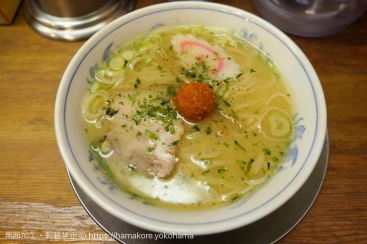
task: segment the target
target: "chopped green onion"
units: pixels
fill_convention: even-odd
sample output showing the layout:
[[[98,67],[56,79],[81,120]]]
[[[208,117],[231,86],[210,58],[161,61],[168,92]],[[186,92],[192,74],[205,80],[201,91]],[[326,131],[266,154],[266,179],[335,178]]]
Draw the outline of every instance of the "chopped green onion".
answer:
[[[145,45],[139,48],[139,52],[143,52],[154,48],[158,46],[155,44],[150,43],[150,44]]]
[[[103,154],[107,154],[111,152],[113,150],[109,141],[110,140],[105,139],[107,140],[104,140],[101,144],[101,151]]]
[[[109,67],[114,70],[118,70],[124,67],[125,63],[125,61],[122,57],[116,56],[117,57],[113,57],[109,62]]]
[[[95,75],[95,78],[99,81],[108,84],[117,84],[125,80],[125,71],[124,69],[116,70],[108,69],[98,69]]]
[[[92,93],[97,91],[100,85],[99,86],[99,82],[95,81],[91,84],[89,91],[90,89],[90,93],[91,91]]]
[[[131,50],[123,52],[121,56],[122,56],[122,58],[128,61],[130,61],[136,54],[132,51]]]

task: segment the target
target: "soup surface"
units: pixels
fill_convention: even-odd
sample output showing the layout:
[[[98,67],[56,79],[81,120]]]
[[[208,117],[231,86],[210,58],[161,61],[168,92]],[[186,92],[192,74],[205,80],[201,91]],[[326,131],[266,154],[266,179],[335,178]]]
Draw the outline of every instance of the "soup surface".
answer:
[[[127,192],[147,202],[161,207],[192,210],[222,206],[239,200],[255,190],[263,184],[275,173],[286,153],[293,134],[292,115],[294,110],[290,93],[287,86],[275,64],[258,49],[226,29],[197,26],[184,26],[166,29],[161,28],[123,44],[114,52],[95,70],[95,74],[83,104],[86,132],[91,148],[100,165],[113,180]]]

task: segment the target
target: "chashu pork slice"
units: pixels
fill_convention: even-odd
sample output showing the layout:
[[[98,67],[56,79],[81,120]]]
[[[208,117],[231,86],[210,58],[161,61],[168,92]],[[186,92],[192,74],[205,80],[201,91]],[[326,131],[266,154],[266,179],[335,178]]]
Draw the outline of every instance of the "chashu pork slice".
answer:
[[[155,176],[161,178],[168,178],[172,173],[178,160],[176,156],[177,145],[184,131],[183,125],[181,120],[173,120],[171,125],[175,129],[167,131],[167,123],[157,120],[149,118],[143,119],[137,123],[129,116],[125,114],[133,115],[134,109],[129,106],[129,102],[123,99],[125,96],[115,98],[114,104],[110,108],[124,110],[125,113],[117,113],[110,122],[110,127],[106,135],[114,152],[114,157],[121,163],[125,164],[129,168],[151,177]],[[117,104],[124,104],[122,108]]]

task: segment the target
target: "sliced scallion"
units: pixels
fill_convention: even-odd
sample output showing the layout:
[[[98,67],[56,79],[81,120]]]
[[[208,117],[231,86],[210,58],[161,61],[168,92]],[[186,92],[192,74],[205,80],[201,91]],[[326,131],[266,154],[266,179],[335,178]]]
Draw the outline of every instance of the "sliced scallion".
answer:
[[[114,70],[118,70],[124,67],[125,63],[125,61],[122,57],[116,56],[117,57],[113,57],[109,62],[109,67]]]
[[[92,93],[97,91],[98,90],[100,85],[99,86],[99,82],[95,81],[91,84],[89,91],[90,89],[90,93],[91,91]]]
[[[130,50],[123,52],[121,56],[123,56],[121,57],[127,61],[130,61],[132,59],[136,56],[136,53]]]

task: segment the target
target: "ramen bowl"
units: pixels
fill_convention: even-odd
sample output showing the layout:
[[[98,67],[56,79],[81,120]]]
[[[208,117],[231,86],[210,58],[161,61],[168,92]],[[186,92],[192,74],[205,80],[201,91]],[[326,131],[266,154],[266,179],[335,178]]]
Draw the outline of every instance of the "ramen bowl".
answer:
[[[111,214],[128,223],[150,231],[165,233],[181,233],[201,235],[223,232],[251,224],[275,211],[296,193],[306,181],[317,163],[323,146],[326,133],[326,107],[323,91],[315,71],[305,55],[285,34],[261,18],[240,9],[224,5],[205,2],[169,2],[140,9],[125,15],[106,26],[90,38],[80,49],[72,59],[63,76],[58,90],[55,108],[55,125],[57,140],[62,157],[71,176],[86,194],[97,204]],[[88,141],[85,134],[85,126],[82,111],[83,100],[93,78],[95,67],[114,50],[120,45],[129,41],[160,26],[171,27],[182,25],[195,25],[224,27],[238,34],[245,40],[258,48],[264,56],[272,59],[288,82],[294,98],[296,111],[293,117],[294,135],[289,146],[289,152],[273,177],[264,185],[246,197],[226,206],[212,209],[189,211],[174,210],[159,207],[139,201],[119,188],[100,168],[91,153]]]

